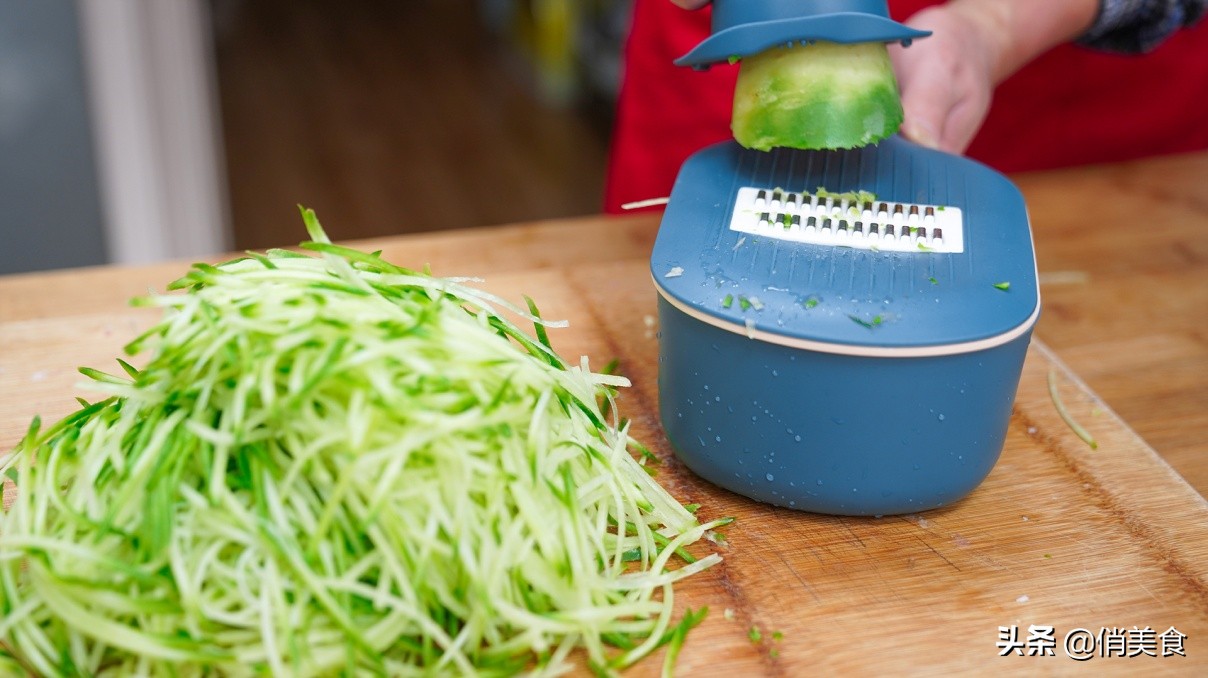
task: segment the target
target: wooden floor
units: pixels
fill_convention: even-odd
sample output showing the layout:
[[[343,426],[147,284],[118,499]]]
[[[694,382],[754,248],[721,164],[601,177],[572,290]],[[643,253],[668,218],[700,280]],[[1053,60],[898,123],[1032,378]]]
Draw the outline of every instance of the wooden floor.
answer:
[[[543,106],[522,56],[486,28],[477,11],[477,0],[361,0],[357,2],[272,0],[232,1],[215,4],[217,71],[236,247],[246,249],[297,243],[303,234],[295,205],[314,207],[332,237],[344,239],[588,214],[600,211],[610,110]]]

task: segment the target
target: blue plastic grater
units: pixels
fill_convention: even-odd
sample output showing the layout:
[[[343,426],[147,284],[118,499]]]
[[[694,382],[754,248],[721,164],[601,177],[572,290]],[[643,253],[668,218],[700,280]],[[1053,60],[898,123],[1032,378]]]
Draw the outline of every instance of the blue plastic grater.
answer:
[[[711,482],[757,500],[808,511],[847,515],[910,513],[947,505],[967,495],[987,476],[1001,452],[1027,346],[1041,306],[1028,216],[1021,194],[1007,178],[982,165],[893,137],[873,147],[839,151],[747,150],[730,141],[700,151],[683,164],[658,232],[650,267],[660,298],[660,415],[668,437],[683,463]],[[866,39],[902,40],[920,36],[889,26],[884,2],[821,0],[715,0],[714,35],[683,58],[686,65],[706,64],[715,55],[743,54],[729,36],[755,51],[790,40],[830,39],[847,24]],[[730,9],[742,5],[774,39],[767,45]],[[801,7],[831,9],[800,22]]]

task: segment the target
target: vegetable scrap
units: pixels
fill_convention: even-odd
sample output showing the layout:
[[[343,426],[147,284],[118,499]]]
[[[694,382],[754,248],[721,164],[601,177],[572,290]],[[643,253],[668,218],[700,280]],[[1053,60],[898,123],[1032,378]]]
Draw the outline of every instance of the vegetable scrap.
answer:
[[[992,286],[995,288],[1002,291],[1009,291],[1011,283],[1009,282],[1002,282],[996,283]]]
[[[1074,433],[1092,449],[1097,449],[1098,443],[1090,433],[1074,419],[1066,407],[1060,395],[1058,386],[1056,369],[1051,367],[1046,378],[1051,399],[1060,417]]]
[[[656,206],[661,206],[669,204],[670,200],[669,196],[660,197],[624,203],[620,205],[621,209],[626,211]]]
[[[0,458],[0,473],[18,485],[11,507],[0,514],[0,664],[33,675],[277,675],[560,674],[584,659],[598,673],[614,673],[666,646],[665,670],[673,665],[687,633],[705,618],[703,608],[674,620],[674,584],[721,561],[720,554],[695,556],[687,549],[728,520],[700,521],[653,480],[631,451],[645,449],[599,404],[629,380],[565,361],[551,347],[546,329],[565,325],[541,318],[531,299],[527,310],[453,278],[436,278],[330,242],[311,211],[302,211],[311,238],[299,252],[272,250],[217,265],[198,264],[165,292],[137,300],[137,305],[162,309],[162,321],[127,345],[127,354],[147,354],[141,369],[121,360],[119,376],[82,368],[102,397],[47,427],[35,418],[18,447]],[[501,314],[505,311],[535,323],[535,339]]]
[[[876,315],[870,320],[865,320],[857,316],[849,314],[848,317],[854,322],[868,329],[873,329],[882,325],[884,321],[884,317],[881,315]]]
[[[863,203],[877,201],[877,194],[869,191],[864,190],[841,192],[832,192],[823,187],[818,186],[814,194],[820,199],[831,199],[835,202]]]

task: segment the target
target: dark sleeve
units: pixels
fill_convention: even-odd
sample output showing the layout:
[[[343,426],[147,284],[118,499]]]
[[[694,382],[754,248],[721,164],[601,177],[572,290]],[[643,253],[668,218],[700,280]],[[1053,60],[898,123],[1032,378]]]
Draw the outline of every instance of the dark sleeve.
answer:
[[[1180,29],[1190,26],[1202,17],[1208,4],[1208,0],[1100,0],[1100,9],[1096,20],[1088,32],[1078,39],[1078,44],[1098,50],[1122,53],[1143,53],[1155,48],[1171,35]]]

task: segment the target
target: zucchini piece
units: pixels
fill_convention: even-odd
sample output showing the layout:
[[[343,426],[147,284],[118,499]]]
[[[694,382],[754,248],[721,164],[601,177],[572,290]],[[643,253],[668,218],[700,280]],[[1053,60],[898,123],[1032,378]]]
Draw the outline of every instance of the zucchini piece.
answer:
[[[873,42],[846,44],[818,41],[804,45],[774,48],[743,59],[735,90],[732,126],[733,137],[744,147],[763,150],[779,147],[806,149],[854,148],[874,143],[895,133],[902,123],[903,115],[899,91],[885,43]]]

